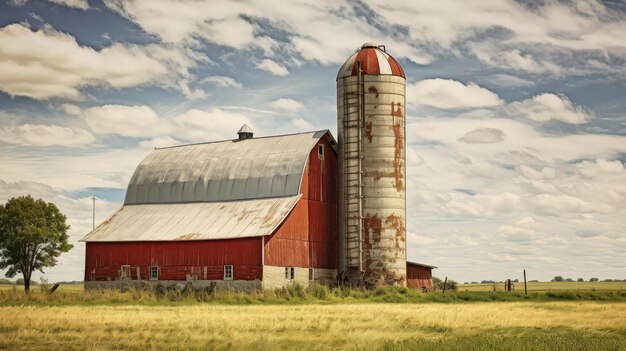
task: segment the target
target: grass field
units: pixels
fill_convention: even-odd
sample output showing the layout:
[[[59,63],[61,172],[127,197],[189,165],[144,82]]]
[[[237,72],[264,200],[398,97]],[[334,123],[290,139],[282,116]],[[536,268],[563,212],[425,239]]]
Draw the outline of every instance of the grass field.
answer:
[[[626,303],[571,302],[506,302],[466,304],[376,304],[227,306],[223,305],[165,306],[62,306],[58,307],[24,306],[0,307],[0,349],[19,350],[83,349],[154,350],[184,349],[201,350],[264,350],[281,349],[304,350],[539,350],[626,350]]]
[[[623,281],[619,282],[613,281],[615,282],[527,282],[528,292],[568,291],[626,291],[626,282]],[[493,284],[459,284],[458,287],[459,291],[504,291],[504,283],[497,283]],[[513,283],[515,291],[524,291],[524,283],[523,282]]]

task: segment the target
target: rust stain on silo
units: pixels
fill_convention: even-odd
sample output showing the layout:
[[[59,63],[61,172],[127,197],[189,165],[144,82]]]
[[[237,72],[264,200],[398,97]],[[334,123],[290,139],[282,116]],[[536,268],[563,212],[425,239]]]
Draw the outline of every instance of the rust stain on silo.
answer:
[[[374,86],[370,86],[368,89],[369,92],[371,93],[375,93],[375,97],[378,98],[379,96],[377,88]]]
[[[395,149],[394,153],[393,170],[394,177],[395,181],[395,187],[398,192],[400,192],[404,189],[403,180],[403,170],[404,162],[403,158],[404,142],[404,138],[402,130],[402,123],[394,123],[393,127],[394,137],[394,145]]]
[[[402,106],[402,104],[400,103],[395,104],[393,101],[391,104],[392,116],[399,117],[403,117]]]
[[[373,142],[372,141],[372,122],[367,122],[365,126],[365,133],[369,143]]]
[[[382,219],[377,214],[373,215],[368,214],[363,220],[363,225],[365,236],[365,245],[367,249],[371,248],[371,243],[379,243],[381,239],[382,227]],[[371,242],[370,239],[370,234],[371,236]]]
[[[390,214],[386,219],[386,224],[389,224],[396,231],[395,236],[395,248],[399,250],[403,247],[403,243],[405,242],[405,232],[406,230],[404,221],[401,217],[394,214]]]

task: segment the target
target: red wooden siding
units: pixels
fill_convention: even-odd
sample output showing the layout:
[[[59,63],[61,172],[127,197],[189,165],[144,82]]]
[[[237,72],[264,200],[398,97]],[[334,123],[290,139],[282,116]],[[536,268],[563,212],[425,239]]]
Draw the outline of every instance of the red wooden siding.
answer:
[[[323,138],[311,151],[305,169],[301,186],[302,197],[290,215],[272,235],[266,238],[265,251],[265,265],[325,268],[336,268],[337,252],[336,248],[337,242],[336,168],[337,164],[336,153],[327,140]],[[324,147],[324,158],[320,160],[318,156],[318,147],[321,143]]]
[[[131,279],[137,279],[137,267],[140,268],[141,279],[148,279],[148,266],[154,265],[160,268],[159,280],[185,280],[187,275],[192,275],[199,279],[204,279],[204,267],[207,267],[207,279],[214,280],[223,279],[223,265],[233,265],[233,280],[248,280],[261,279],[262,274],[261,265],[261,237],[225,240],[198,241],[158,242],[87,242],[86,247],[86,261],[85,280],[112,280],[117,279],[121,265],[130,265]]]
[[[432,289],[432,268],[426,267],[419,265],[412,264],[407,262],[407,286],[411,288],[428,289]]]
[[[318,156],[317,145],[309,155],[308,174],[309,181],[308,198],[310,243],[311,247],[310,253],[311,267],[320,268],[336,268],[337,256],[337,237],[338,225],[337,202],[337,158],[336,153],[325,137],[318,144],[324,146],[324,159],[320,160]]]

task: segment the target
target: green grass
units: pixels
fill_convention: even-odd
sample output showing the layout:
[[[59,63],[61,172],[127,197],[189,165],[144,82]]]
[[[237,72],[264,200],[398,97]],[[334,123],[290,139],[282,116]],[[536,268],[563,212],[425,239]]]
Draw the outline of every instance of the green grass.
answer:
[[[328,304],[381,303],[457,303],[534,301],[538,302],[553,301],[626,301],[626,291],[566,291],[531,292],[527,296],[523,292],[483,291],[449,291],[444,294],[440,292],[423,293],[414,289],[394,287],[384,287],[373,290],[342,288],[331,289],[325,286],[313,284],[306,287],[295,284],[282,289],[258,291],[249,293],[226,291],[217,291],[213,292],[199,291],[180,292],[175,290],[157,289],[132,289],[123,292],[118,290],[93,290],[83,291],[68,287],[62,287],[51,296],[38,286],[28,294],[17,288],[0,290],[0,306],[34,305],[39,306],[106,305],[136,305],[159,306],[207,304],[240,305],[261,305]]]
[[[611,282],[527,282],[528,292],[544,292],[567,291],[591,291],[606,292],[610,291],[615,292],[622,292],[626,291],[626,282],[618,282],[615,281]],[[490,283],[486,284],[459,284],[458,287],[459,291],[504,291],[504,283]],[[514,290],[518,292],[524,292],[524,283],[523,282],[514,283]]]

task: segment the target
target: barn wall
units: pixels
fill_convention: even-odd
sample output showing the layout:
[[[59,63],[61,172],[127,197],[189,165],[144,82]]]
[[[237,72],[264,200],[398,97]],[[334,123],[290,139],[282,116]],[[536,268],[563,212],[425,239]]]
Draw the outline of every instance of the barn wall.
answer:
[[[97,281],[116,280],[119,276],[119,271],[122,265],[130,265],[131,279],[147,279],[149,266],[154,265],[160,267],[159,280],[186,280],[188,275],[199,280],[223,280],[223,265],[233,265],[233,280],[250,280],[261,279],[262,275],[261,256],[261,237],[237,239],[223,240],[200,241],[156,242],[86,242],[86,258],[85,281]]]
[[[422,289],[433,289],[432,276],[432,268],[407,263],[407,286],[411,288]]]
[[[300,190],[302,197],[288,217],[266,241],[265,246],[265,265],[280,267],[310,267],[335,269],[337,256],[336,246],[337,236],[336,169],[337,161],[335,152],[326,138],[322,138],[311,151],[304,172]],[[318,144],[324,145],[324,159],[319,159],[318,154]]]

